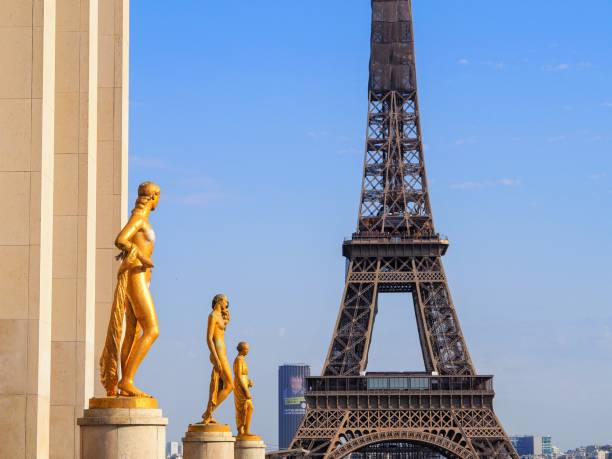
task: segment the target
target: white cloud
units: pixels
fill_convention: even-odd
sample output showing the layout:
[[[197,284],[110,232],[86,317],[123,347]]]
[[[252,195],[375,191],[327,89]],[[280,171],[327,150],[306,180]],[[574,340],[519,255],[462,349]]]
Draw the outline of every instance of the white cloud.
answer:
[[[497,181],[496,184],[504,186],[520,186],[521,183],[520,180],[516,179],[502,178]]]
[[[608,101],[605,101],[601,103],[601,106],[604,107],[608,108],[612,108],[612,102]]]
[[[483,61],[482,64],[486,65],[495,69],[496,70],[500,71],[504,69],[505,67],[505,63],[501,61]]]
[[[161,170],[170,174],[164,181],[162,188],[162,192],[163,200],[176,204],[192,206],[197,206],[208,205],[209,203],[227,198],[227,194],[219,187],[216,180],[204,175],[196,168],[188,168],[186,164],[173,162],[169,159],[152,156],[138,155],[129,155],[130,167],[137,169],[150,170],[148,169]]]
[[[449,185],[451,189],[462,190],[478,189],[482,188],[501,187],[517,187],[521,185],[521,181],[519,179],[505,178],[495,180],[475,181],[468,181]]]
[[[327,131],[309,131],[307,134],[309,137],[315,140],[319,140],[325,138],[329,135]]]
[[[606,173],[604,172],[600,172],[602,173],[595,173],[588,176],[589,180],[596,181],[597,181],[606,177]]]
[[[566,71],[572,69],[586,69],[592,67],[592,63],[587,61],[583,61],[585,62],[580,62],[576,64],[562,63],[557,64],[553,65],[546,65],[542,67],[543,70],[551,72],[561,72]]]
[[[564,135],[560,135],[562,136],[551,137],[546,140],[551,143],[560,142],[567,140],[567,137]]]
[[[180,179],[180,185],[186,187],[199,189],[206,188],[213,188],[217,187],[217,181],[209,177],[203,176],[194,176],[192,177],[185,177]]]
[[[472,136],[472,137],[459,138],[455,140],[454,140],[453,144],[457,146],[460,146],[469,144],[473,144],[477,142],[477,137]]]
[[[153,156],[129,155],[129,163],[130,167],[146,168],[161,169],[168,169],[168,164],[163,159]]]
[[[467,65],[469,64],[469,60],[464,58],[463,58],[458,61],[459,66],[460,65]]]
[[[176,202],[180,204],[189,205],[206,205],[212,202],[223,198],[225,196],[223,194],[215,192],[198,192],[194,193],[188,193],[181,195],[170,197],[170,201]]]
[[[546,71],[555,72],[565,71],[570,69],[570,64],[564,63],[560,63],[562,64],[552,65],[547,65],[542,68]]]

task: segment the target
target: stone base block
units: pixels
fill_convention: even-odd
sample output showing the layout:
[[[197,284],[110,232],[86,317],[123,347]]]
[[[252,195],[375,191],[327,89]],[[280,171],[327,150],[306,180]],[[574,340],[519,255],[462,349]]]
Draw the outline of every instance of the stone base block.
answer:
[[[90,398],[89,403],[89,408],[92,409],[119,408],[127,408],[134,409],[138,408],[145,409],[158,409],[158,403],[156,399],[151,397],[135,397],[117,396],[115,397],[98,397]]]
[[[263,441],[259,440],[237,440],[235,446],[235,452],[234,459],[265,459],[266,447]]]
[[[212,432],[196,431],[190,428],[183,439],[183,459],[234,459],[234,449],[235,439],[230,432]]]
[[[162,416],[162,411],[158,409],[129,408],[105,408],[101,409],[86,409],[83,417],[78,419],[76,423],[80,426],[81,452],[81,457],[89,459],[165,459],[166,427],[169,421]]]

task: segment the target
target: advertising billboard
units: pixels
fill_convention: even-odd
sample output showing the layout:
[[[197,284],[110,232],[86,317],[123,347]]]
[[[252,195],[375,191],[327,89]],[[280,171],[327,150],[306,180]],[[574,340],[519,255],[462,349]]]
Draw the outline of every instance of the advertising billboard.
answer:
[[[301,422],[306,410],[306,403],[304,394],[306,382],[306,377],[310,376],[310,366],[302,364],[289,364],[280,366],[278,376],[279,400],[279,448],[284,449],[288,447],[292,440],[295,433]]]

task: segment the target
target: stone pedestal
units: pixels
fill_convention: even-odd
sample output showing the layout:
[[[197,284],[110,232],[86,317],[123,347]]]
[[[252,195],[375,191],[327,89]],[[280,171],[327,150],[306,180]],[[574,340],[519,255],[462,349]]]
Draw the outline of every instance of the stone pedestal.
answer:
[[[264,443],[261,439],[257,437],[246,439],[242,439],[239,437],[235,444],[235,450],[234,459],[265,459],[266,447]]]
[[[235,439],[232,435],[228,425],[211,425],[191,424],[183,439],[183,459],[234,459],[234,449]]]
[[[80,449],[82,458],[91,459],[165,459],[166,426],[169,421],[163,417],[161,409],[147,408],[92,408],[85,410],[83,417],[78,419],[77,423],[80,427]]]

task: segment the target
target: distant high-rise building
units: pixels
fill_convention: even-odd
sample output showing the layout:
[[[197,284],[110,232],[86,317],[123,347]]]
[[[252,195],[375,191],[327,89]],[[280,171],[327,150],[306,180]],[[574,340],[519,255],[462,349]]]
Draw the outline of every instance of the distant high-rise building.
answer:
[[[279,411],[279,449],[287,448],[291,442],[295,433],[301,422],[306,410],[306,403],[304,395],[305,389],[306,379],[310,374],[310,367],[305,364],[287,364],[279,367],[278,377]]]
[[[542,454],[545,456],[552,456],[553,452],[553,449],[552,440],[550,436],[543,436],[542,439]]]
[[[512,436],[511,440],[519,456],[530,456],[541,457],[545,456],[548,457],[552,456],[553,452],[552,440],[550,436]]]
[[[182,449],[182,445],[180,442],[172,441],[171,442],[167,442],[166,449],[166,455],[167,459],[181,459],[183,453]]]

